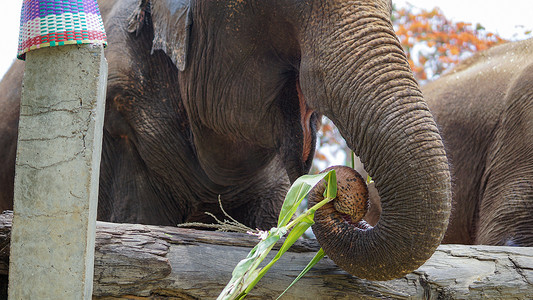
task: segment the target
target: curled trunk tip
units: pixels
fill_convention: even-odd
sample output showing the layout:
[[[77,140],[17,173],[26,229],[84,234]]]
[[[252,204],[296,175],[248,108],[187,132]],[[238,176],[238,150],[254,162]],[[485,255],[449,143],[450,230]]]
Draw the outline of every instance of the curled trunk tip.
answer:
[[[342,166],[332,166],[321,172],[327,172],[333,169],[336,171],[337,183],[337,195],[335,199],[327,205],[321,208],[321,210],[331,210],[331,212],[342,217],[347,222],[354,224],[360,223],[367,212],[369,205],[369,195],[367,186],[364,180],[359,173],[350,167]],[[325,184],[319,184],[312,189],[309,195],[310,200],[317,203],[323,200],[323,195],[325,188]],[[334,219],[328,219],[324,222],[334,222]]]
[[[336,171],[337,183],[337,194],[335,199],[322,207],[316,212],[315,217],[316,226],[313,226],[313,230],[321,246],[328,255],[328,245],[330,241],[325,242],[323,237],[329,235],[331,230],[337,231],[337,233],[348,234],[353,230],[367,230],[372,228],[363,218],[368,211],[369,205],[369,195],[368,188],[365,181],[357,171],[349,167],[343,166],[332,166],[321,172],[327,172],[333,169]],[[324,199],[325,184],[318,184],[309,192],[309,208]]]

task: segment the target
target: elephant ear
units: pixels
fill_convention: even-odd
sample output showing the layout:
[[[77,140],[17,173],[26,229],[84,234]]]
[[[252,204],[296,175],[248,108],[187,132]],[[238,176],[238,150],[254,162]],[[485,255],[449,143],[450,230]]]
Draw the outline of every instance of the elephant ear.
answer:
[[[157,50],[162,50],[168,55],[179,70],[184,71],[186,66],[190,29],[192,23],[192,19],[190,7],[190,0],[140,0],[138,5],[131,17],[129,19],[129,24],[128,31],[132,33],[140,34],[141,30],[147,21],[146,14],[150,13],[151,15],[154,37],[153,39],[151,53]]]

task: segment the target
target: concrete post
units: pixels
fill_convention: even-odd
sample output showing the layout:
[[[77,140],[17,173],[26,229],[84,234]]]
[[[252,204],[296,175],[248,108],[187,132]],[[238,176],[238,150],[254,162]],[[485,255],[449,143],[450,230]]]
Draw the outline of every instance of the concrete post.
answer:
[[[9,299],[90,299],[92,293],[95,231],[99,171],[102,137],[107,66],[101,45],[86,44],[38,49],[27,53],[20,114],[14,198],[14,213],[11,243],[9,282]]]

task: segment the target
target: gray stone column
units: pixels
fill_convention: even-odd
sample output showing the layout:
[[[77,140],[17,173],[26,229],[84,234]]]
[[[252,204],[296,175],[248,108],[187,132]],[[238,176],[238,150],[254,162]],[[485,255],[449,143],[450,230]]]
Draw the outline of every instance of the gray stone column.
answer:
[[[11,243],[9,282],[9,299],[90,299],[92,294],[95,229],[100,161],[107,75],[107,65],[101,45],[71,45],[38,49],[27,53],[21,104],[17,154],[14,199],[14,213]]]

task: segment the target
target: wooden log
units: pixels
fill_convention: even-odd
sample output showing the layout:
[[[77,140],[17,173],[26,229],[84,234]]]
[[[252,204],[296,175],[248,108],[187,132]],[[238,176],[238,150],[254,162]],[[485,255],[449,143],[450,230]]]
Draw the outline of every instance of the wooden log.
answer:
[[[217,296],[231,277],[231,272],[239,260],[243,259],[258,240],[254,237],[244,234],[212,232],[181,228],[97,222],[93,299],[213,299]],[[454,245],[441,245],[431,259],[417,270],[400,279],[382,282],[363,280],[350,275],[340,269],[330,260],[325,258],[292,288],[282,299],[528,299],[533,299],[533,248]],[[267,274],[259,283],[247,299],[275,299],[312,258],[319,247],[314,240],[305,240],[295,245]],[[12,214],[5,213],[0,216],[0,274],[7,274],[7,253]]]

